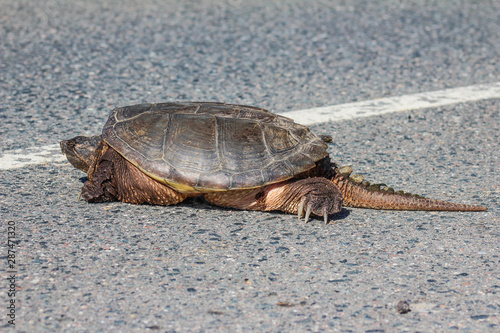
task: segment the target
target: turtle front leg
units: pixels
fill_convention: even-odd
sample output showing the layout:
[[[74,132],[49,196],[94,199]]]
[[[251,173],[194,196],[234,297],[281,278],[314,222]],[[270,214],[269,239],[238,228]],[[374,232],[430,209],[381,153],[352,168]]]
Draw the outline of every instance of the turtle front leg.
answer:
[[[95,157],[89,169],[88,176],[89,180],[83,186],[81,195],[87,202],[105,202],[118,200],[124,202],[136,204],[147,203],[157,205],[171,205],[176,204],[186,199],[187,195],[179,192],[161,183],[146,175],[134,165],[125,159],[111,147],[104,143],[101,143],[96,151]]]
[[[341,210],[342,204],[342,194],[336,185],[332,182],[324,178],[317,177],[303,179],[291,180],[254,189],[244,190],[237,190],[221,192],[214,192],[205,194],[206,200],[215,205],[240,209],[252,210],[271,211],[276,210],[288,213],[297,214],[300,220],[305,211],[305,222],[307,222],[311,213],[318,216],[323,216],[326,224],[328,221],[328,215],[337,213]]]

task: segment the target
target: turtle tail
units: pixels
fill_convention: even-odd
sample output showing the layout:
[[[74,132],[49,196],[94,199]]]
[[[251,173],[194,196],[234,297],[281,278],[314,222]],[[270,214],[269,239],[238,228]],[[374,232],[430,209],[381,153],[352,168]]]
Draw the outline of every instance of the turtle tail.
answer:
[[[352,168],[348,166],[338,168],[334,166],[332,180],[337,185],[342,193],[344,206],[364,208],[392,210],[409,210],[432,211],[486,211],[487,207],[474,205],[458,204],[444,201],[429,199],[421,196],[394,190],[384,184],[371,184],[367,181],[363,181],[363,177],[359,175],[349,176],[352,172]]]

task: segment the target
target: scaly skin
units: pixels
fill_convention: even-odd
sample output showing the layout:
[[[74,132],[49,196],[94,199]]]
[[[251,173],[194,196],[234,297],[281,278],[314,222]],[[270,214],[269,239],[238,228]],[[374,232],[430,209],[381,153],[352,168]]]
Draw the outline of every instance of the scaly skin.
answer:
[[[348,175],[340,173],[338,168],[334,168],[334,175],[331,180],[337,185],[341,192],[343,197],[343,205],[351,207],[392,210],[408,210],[431,211],[487,211],[486,207],[473,205],[459,204],[426,198],[405,193],[395,193],[392,191],[386,191],[379,189],[374,189],[362,183],[358,183],[349,178]]]

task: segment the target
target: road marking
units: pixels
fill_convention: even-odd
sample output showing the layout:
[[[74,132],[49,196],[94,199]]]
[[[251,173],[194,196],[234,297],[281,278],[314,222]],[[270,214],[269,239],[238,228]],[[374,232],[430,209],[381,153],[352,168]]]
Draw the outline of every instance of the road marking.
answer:
[[[0,156],[0,170],[5,170],[25,167],[25,166],[33,164],[40,164],[62,162],[67,159],[62,155],[61,150],[58,144],[57,144],[38,147],[33,147],[26,149],[20,149],[3,152]]]
[[[280,114],[293,119],[299,124],[309,125],[331,121],[336,121],[345,120],[384,114],[388,113],[437,107],[441,106],[496,98],[500,98],[500,82],[496,82],[489,84],[485,84],[428,92],[384,98],[359,102],[300,110],[280,113]]]
[[[500,82],[477,85],[408,95],[391,97],[359,102],[301,110],[279,113],[293,119],[298,123],[309,125],[331,121],[338,121],[384,114],[388,113],[437,107],[441,106],[496,98],[500,98]],[[5,170],[19,168],[34,164],[41,164],[63,162],[67,159],[62,155],[58,144],[44,146],[25,149],[6,151],[0,154],[0,170]]]

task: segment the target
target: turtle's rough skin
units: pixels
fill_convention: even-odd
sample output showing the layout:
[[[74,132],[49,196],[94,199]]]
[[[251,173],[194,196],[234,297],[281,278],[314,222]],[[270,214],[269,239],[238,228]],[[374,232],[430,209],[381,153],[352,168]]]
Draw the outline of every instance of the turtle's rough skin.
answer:
[[[382,209],[405,210],[466,211],[485,211],[486,207],[452,203],[429,199],[394,190],[381,184],[370,185],[358,175],[351,176],[352,167],[338,167],[329,160],[326,142],[331,142],[331,137],[315,135],[305,126],[296,123],[290,119],[255,107],[217,103],[190,102],[179,103],[141,104],[114,109],[104,127],[101,135],[90,137],[78,136],[60,143],[62,151],[73,166],[87,173],[88,179],[83,186],[81,195],[87,202],[105,202],[117,200],[137,204],[173,205],[193,196],[204,196],[207,201],[215,205],[240,209],[268,211],[277,210],[305,217],[306,223],[311,213],[323,217],[326,223],[329,215],[339,212],[342,206]]]

